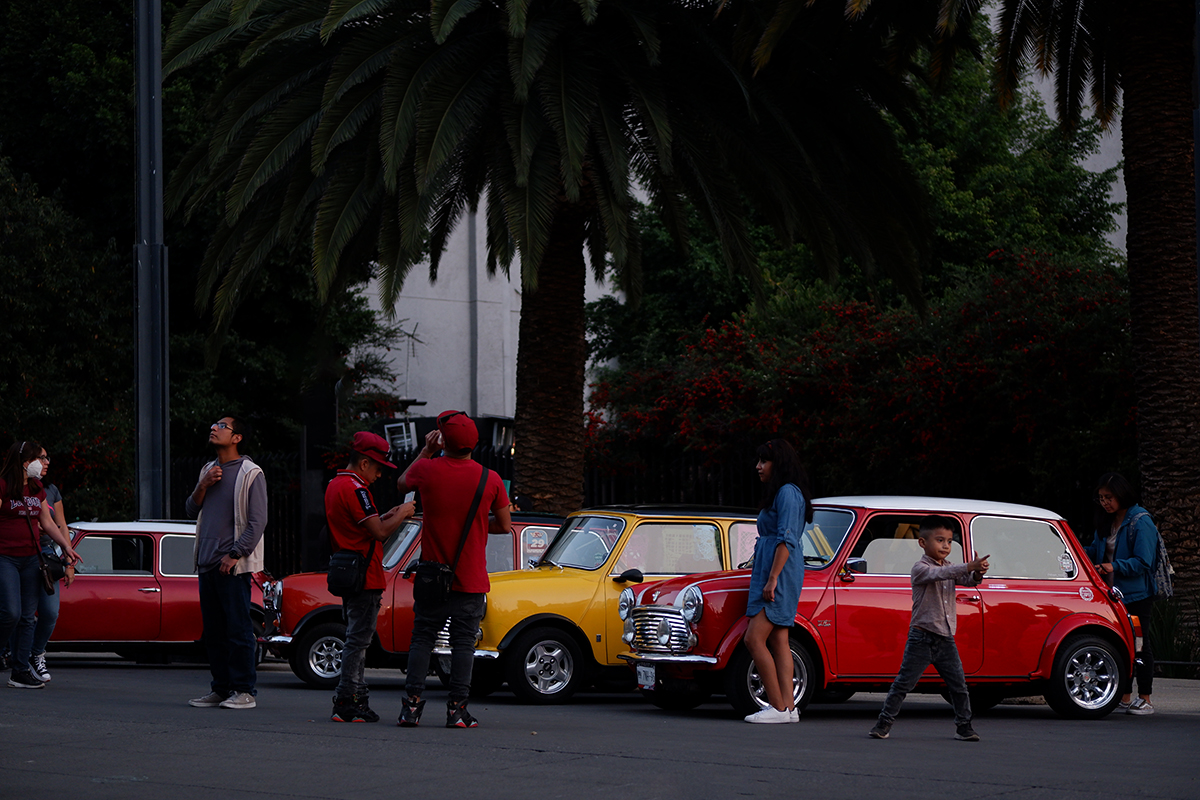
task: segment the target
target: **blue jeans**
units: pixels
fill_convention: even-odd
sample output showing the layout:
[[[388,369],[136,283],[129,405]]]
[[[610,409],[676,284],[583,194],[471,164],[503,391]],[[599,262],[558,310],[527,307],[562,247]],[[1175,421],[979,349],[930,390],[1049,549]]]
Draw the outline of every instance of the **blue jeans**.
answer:
[[[366,697],[369,692],[364,675],[366,650],[370,645],[376,629],[377,618],[381,605],[382,590],[366,590],[354,595],[342,598],[343,613],[347,627],[341,665],[341,675],[335,694],[336,698],[349,699],[355,695]]]
[[[465,701],[469,696],[474,659],[475,638],[485,610],[485,594],[451,591],[448,599],[443,603],[428,607],[419,601],[414,602],[414,624],[406,677],[406,691],[410,697],[418,697],[423,693],[432,649],[437,635],[449,618],[450,622],[449,636],[452,654],[450,676],[449,700],[454,703]]]
[[[879,720],[889,724],[893,723],[906,696],[917,685],[928,665],[933,664],[947,687],[955,713],[955,725],[970,724],[972,716],[968,691],[960,658],[954,639],[929,632],[916,627],[911,627],[909,633],[899,674],[889,689]]]
[[[212,678],[211,687],[213,692],[226,695],[236,692],[256,694],[256,669],[255,664],[257,645],[250,614],[251,602],[251,577],[249,573],[226,575],[215,568],[199,574],[199,597],[204,630],[203,639],[207,650]]]
[[[29,659],[35,628],[35,618],[39,596],[46,594],[42,588],[38,559],[36,555],[15,557],[0,554],[0,642],[8,642],[15,635],[12,655],[14,672],[25,672],[29,671]]]
[[[59,614],[62,585],[60,581],[56,585],[54,595],[49,595],[43,591],[39,591],[36,612],[36,624],[29,655],[40,655],[45,654],[48,642],[53,632]],[[9,650],[15,652],[18,648],[17,642],[18,632],[15,629],[8,643]]]

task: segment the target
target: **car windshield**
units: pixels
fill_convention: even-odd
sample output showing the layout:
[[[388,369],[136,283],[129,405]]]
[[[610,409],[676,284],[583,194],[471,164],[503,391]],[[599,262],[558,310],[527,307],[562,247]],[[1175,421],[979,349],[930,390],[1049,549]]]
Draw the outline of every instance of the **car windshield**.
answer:
[[[621,518],[594,516],[579,516],[569,520],[559,532],[541,562],[563,567],[572,567],[593,570],[604,564],[624,529],[625,523]]]
[[[382,557],[384,569],[391,569],[398,561],[408,550],[413,540],[419,533],[421,529],[421,521],[411,520],[405,522],[385,543]]]
[[[815,508],[813,521],[806,526],[803,535],[803,548],[805,565],[811,568],[820,568],[831,561],[845,539],[854,521],[854,514],[848,510],[821,508]]]

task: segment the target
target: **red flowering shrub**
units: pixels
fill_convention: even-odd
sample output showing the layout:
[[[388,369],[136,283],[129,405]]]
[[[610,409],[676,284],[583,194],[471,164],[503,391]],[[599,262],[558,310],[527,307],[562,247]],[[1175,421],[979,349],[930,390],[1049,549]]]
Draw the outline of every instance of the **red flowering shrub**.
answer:
[[[1012,255],[998,251],[990,255],[987,273],[969,278],[932,305],[927,319],[905,309],[880,310],[866,303],[825,303],[820,324],[798,334],[769,329],[748,315],[698,334],[678,361],[655,370],[613,374],[592,387],[588,434],[592,464],[604,470],[645,466],[657,451],[699,450],[716,462],[740,447],[777,433],[797,443],[821,494],[851,492],[941,494],[1063,504],[1064,498],[1108,468],[1130,469],[1134,461],[1133,403],[1126,291],[1117,272],[1060,265],[1035,253]]]

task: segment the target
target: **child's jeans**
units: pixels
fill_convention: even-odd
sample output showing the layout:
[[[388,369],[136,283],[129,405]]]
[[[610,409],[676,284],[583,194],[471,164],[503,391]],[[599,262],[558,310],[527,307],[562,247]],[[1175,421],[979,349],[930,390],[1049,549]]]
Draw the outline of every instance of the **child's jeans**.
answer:
[[[916,685],[929,665],[933,664],[946,684],[955,713],[955,725],[969,724],[972,718],[969,697],[961,661],[954,639],[929,632],[916,627],[911,627],[909,633],[899,674],[889,689],[879,720],[889,724],[893,723],[906,696]]]

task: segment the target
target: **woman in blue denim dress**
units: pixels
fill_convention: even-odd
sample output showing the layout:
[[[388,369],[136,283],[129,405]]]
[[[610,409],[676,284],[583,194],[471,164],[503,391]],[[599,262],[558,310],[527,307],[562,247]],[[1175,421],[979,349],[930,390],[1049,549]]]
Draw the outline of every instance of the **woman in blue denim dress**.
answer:
[[[804,576],[804,562],[801,538],[805,524],[812,521],[811,495],[806,474],[794,449],[783,439],[773,439],[757,449],[757,470],[765,489],[757,522],[758,536],[755,548],[746,615],[751,618],[743,641],[756,665],[769,706],[744,718],[750,723],[786,723],[800,721],[792,690],[793,663],[789,641],[789,630],[793,624]]]

